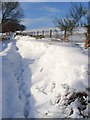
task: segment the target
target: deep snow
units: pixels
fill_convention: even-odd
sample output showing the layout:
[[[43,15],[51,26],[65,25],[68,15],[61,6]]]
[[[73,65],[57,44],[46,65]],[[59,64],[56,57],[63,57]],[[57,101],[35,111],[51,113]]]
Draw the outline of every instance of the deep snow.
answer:
[[[24,37],[20,36],[16,36],[15,40],[0,42],[0,46],[2,43],[2,50],[0,54],[0,57],[2,57],[2,88],[3,86],[2,93],[2,98],[3,102],[2,111],[2,116],[4,117],[19,118],[17,117],[28,118],[62,118],[68,117],[77,118],[82,118],[83,116],[79,114],[78,106],[82,107],[78,100],[79,99],[75,99],[70,105],[65,106],[65,103],[67,103],[70,96],[76,92],[86,92],[87,94],[88,82],[88,78],[87,74],[88,68],[88,60],[87,51],[84,51],[84,49],[80,47],[79,43],[78,46],[74,44],[70,43],[71,44],[67,43],[52,42],[48,39],[36,40],[33,38],[26,36]],[[88,107],[86,104],[86,109],[82,111],[84,115],[88,115]],[[73,114],[70,114],[72,111],[73,110]],[[87,98],[84,99],[87,100]],[[83,48],[83,43],[82,46]]]

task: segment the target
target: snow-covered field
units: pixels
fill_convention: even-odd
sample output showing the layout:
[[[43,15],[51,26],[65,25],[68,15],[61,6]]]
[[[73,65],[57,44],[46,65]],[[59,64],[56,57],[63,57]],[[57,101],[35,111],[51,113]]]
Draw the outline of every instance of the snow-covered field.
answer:
[[[0,57],[2,57],[2,110],[2,114],[3,118],[70,118],[68,117],[74,118],[78,118],[87,117],[88,115],[88,99],[87,95],[88,91],[87,92],[88,84],[88,57],[87,53],[88,52],[83,49],[83,43],[81,44],[77,44],[77,45],[70,43],[52,42],[48,39],[37,40],[33,38],[26,36],[16,36],[15,39],[17,40],[11,40],[2,42],[2,43],[0,41],[0,45],[2,44],[2,49],[0,53]]]

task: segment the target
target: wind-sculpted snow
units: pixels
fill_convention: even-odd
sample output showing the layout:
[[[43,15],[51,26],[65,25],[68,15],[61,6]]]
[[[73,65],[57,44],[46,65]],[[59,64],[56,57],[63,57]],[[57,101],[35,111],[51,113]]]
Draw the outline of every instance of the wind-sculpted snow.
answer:
[[[3,42],[3,48],[1,52],[3,61],[2,66],[3,64],[2,75],[3,83],[2,88],[3,86],[3,93],[2,91],[3,97],[2,96],[3,104],[3,117],[7,117],[16,118],[20,117],[27,118],[70,118],[68,117],[75,118],[80,118],[87,117],[88,115],[88,102],[87,104],[88,98],[88,90],[87,92],[88,84],[88,78],[87,74],[88,68],[88,56],[84,54],[85,52],[83,49],[76,45],[73,45],[68,43],[52,42],[48,39],[37,40],[28,36],[16,36],[16,42],[15,40],[7,43]]]
[[[26,58],[32,60],[33,62],[29,64],[29,69],[31,70],[32,76],[30,80],[31,81],[30,92],[31,96],[30,99],[31,111],[30,109],[31,115],[30,113],[29,117],[43,118],[46,117],[46,118],[50,117],[50,118],[54,117],[59,118],[67,117],[71,117],[75,118],[87,116],[88,112],[87,105],[87,97],[85,99],[85,107],[86,105],[85,113],[83,109],[83,115],[80,115],[80,110],[77,108],[82,105],[81,104],[77,96],[81,94],[83,98],[84,97],[84,93],[83,92],[87,95],[88,80],[87,75],[88,65],[88,59],[87,55],[83,54],[83,52],[80,48],[76,46],[72,47],[73,46],[63,43],[58,43],[58,45],[55,43],[48,41],[44,39],[40,41],[41,40],[35,40],[34,38],[26,37],[20,37],[16,44],[17,44],[18,48],[19,48],[19,52],[23,58]],[[70,104],[66,105],[65,106],[66,100],[68,103],[70,99],[72,101]],[[72,103],[73,101],[71,96],[74,96],[75,94],[75,99],[74,103]]]

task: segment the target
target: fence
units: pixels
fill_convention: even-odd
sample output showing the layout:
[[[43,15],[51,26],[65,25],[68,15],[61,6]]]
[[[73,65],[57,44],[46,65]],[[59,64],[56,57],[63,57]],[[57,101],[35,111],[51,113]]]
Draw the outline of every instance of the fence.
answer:
[[[16,32],[16,35],[20,35],[27,36],[35,37],[36,39],[47,38],[51,38],[53,40],[58,40],[62,41],[64,36],[64,31],[53,29],[49,29],[45,30],[39,30],[25,31],[20,31]],[[67,34],[66,40],[69,41],[67,40],[74,42],[76,41],[77,43],[77,41],[82,42],[84,41],[86,36],[85,35],[84,33],[73,33],[72,37],[68,31]]]
[[[61,31],[60,30],[56,31],[55,29],[50,29],[48,30],[41,30],[27,31],[20,31],[16,32],[16,35],[20,35],[27,36],[28,34],[28,36],[40,38],[40,37],[43,38],[59,38],[63,36],[63,33],[61,36]],[[60,33],[60,34],[59,35],[59,33]]]

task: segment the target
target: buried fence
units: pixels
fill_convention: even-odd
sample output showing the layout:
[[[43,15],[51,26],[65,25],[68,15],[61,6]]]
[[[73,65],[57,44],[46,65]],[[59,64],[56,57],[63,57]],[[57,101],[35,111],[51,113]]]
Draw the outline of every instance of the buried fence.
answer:
[[[47,32],[48,33],[48,37],[51,37],[51,35],[49,35],[49,31],[43,31],[45,30],[40,31],[39,30],[35,31],[18,31],[17,30],[16,35],[20,35],[27,36],[27,35],[33,37],[37,37],[37,35],[39,39],[40,36],[45,37],[47,36]],[[52,34],[51,32],[50,34]]]
[[[63,39],[64,37],[64,31],[53,29],[49,29],[47,30],[39,30],[25,31],[18,31],[14,34],[16,35],[20,35],[25,36],[35,37],[36,39],[49,38],[53,40],[57,40],[61,41],[65,40]],[[67,33],[66,40],[64,41],[75,42],[84,42],[86,38],[85,33],[74,33],[74,31],[72,36],[68,31]]]
[[[41,38],[59,38],[63,37],[63,34],[61,35],[62,32],[61,31],[56,32],[54,29],[50,29],[48,30],[42,30],[28,31],[18,31],[17,30],[16,35],[20,35],[27,36],[27,35],[33,37],[38,38],[36,39]],[[60,35],[59,33],[60,32]]]

